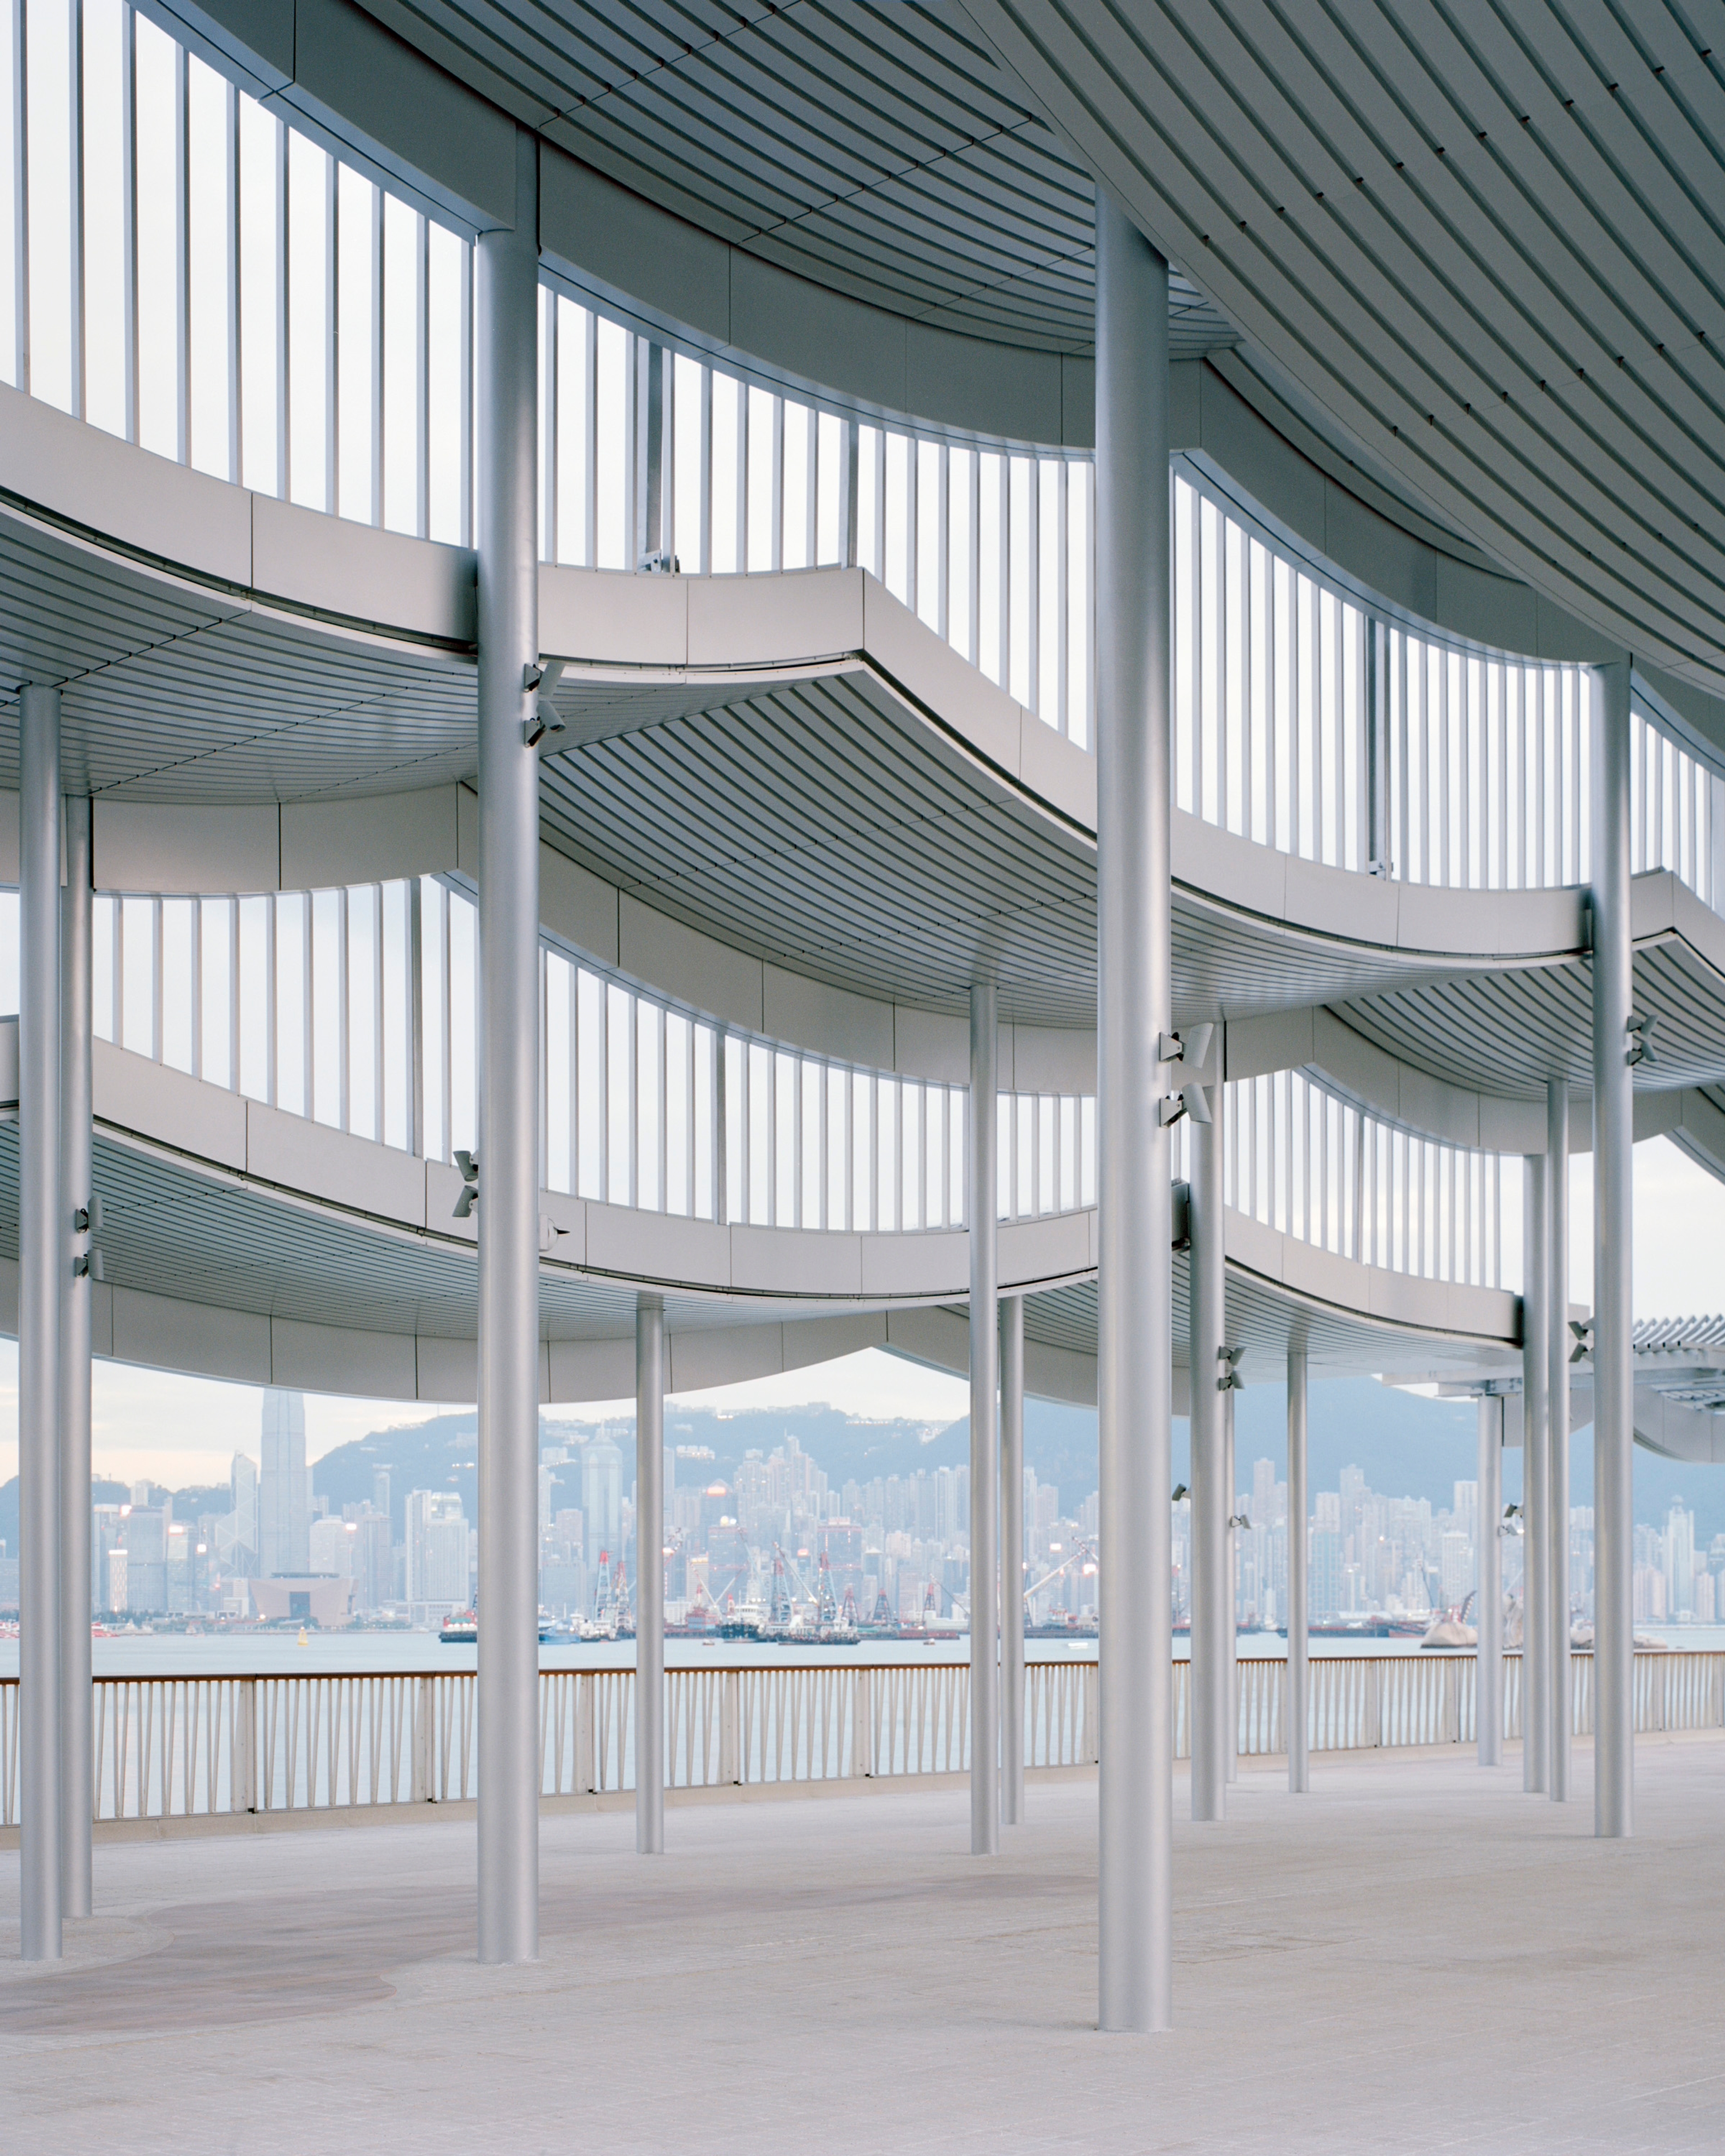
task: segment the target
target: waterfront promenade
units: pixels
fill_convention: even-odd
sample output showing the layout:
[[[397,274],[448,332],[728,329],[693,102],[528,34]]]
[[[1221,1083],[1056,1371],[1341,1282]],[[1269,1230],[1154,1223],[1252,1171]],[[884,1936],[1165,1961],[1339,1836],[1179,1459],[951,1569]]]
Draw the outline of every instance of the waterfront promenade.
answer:
[[[1190,1825],[1183,1772],[1176,1783],[1176,2029],[1161,2038],[1095,2033],[1096,1789],[1091,1779],[1032,1786],[1029,1821],[986,1866],[967,1855],[967,1797],[956,1789],[675,1810],[663,1859],[638,1859],[626,1815],[558,1815],[544,1822],[542,1958],[532,1967],[482,1969],[474,1961],[473,1827],[452,1820],[256,1840],[105,1846],[96,1851],[99,1917],[69,1928],[64,1966],[45,1974],[16,1961],[17,1868],[6,1866],[0,1913],[0,2051],[11,2145],[64,2152],[257,2149],[567,2150],[1703,2150],[1725,2143],[1725,2076],[1712,2041],[1725,1898],[1716,1825],[1725,1803],[1725,1738],[1708,1733],[1639,1743],[1636,1839],[1594,1839],[1589,1746],[1578,1743],[1573,1804],[1522,1794],[1519,1756],[1484,1772],[1466,1754],[1357,1755],[1317,1763],[1310,1796],[1290,1798],[1281,1763],[1243,1764],[1225,1825]]]

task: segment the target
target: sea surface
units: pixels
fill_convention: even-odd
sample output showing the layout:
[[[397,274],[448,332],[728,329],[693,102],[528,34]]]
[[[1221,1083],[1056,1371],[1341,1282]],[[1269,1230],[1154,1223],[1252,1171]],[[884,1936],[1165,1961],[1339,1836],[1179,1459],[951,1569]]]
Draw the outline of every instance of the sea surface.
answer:
[[[181,1676],[296,1673],[426,1672],[475,1668],[475,1647],[444,1645],[435,1633],[391,1631],[309,1632],[303,1645],[295,1630],[189,1635],[176,1633],[127,1634],[94,1640],[93,1666],[98,1676],[161,1677]],[[665,1652],[669,1668],[737,1669],[794,1663],[829,1666],[968,1662],[968,1637],[957,1634],[928,1642],[869,1639],[853,1645],[792,1645],[778,1641],[669,1640]],[[542,1668],[575,1670],[631,1667],[635,1656],[632,1640],[542,1644]],[[1418,1640],[1331,1637],[1312,1639],[1312,1656],[1402,1656],[1421,1652]],[[1725,1650],[1725,1626],[1643,1626],[1637,1635],[1678,1649]],[[1026,1658],[1032,1662],[1092,1661],[1097,1655],[1095,1638],[1028,1640]],[[1282,1659],[1286,1644],[1278,1634],[1241,1635],[1240,1657]],[[15,1636],[0,1639],[0,1678],[18,1674],[18,1643]],[[1175,1659],[1189,1657],[1189,1640],[1176,1635]]]

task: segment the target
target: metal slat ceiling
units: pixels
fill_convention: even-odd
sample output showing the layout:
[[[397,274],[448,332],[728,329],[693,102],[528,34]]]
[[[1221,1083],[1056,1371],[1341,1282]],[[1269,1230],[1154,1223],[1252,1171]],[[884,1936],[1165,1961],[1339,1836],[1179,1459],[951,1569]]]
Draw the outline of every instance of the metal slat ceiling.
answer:
[[[107,1284],[221,1310],[352,1331],[470,1341],[477,1337],[477,1270],[475,1249],[436,1235],[403,1231],[202,1172],[189,1163],[139,1149],[99,1130],[94,1145],[94,1180],[104,1199],[104,1226],[100,1238]],[[636,1302],[634,1287],[548,1266],[541,1272],[540,1337],[564,1341],[634,1338]],[[666,1323],[674,1331],[706,1330],[811,1315],[809,1301],[667,1294]],[[18,1124],[0,1122],[0,1252],[15,1257],[18,1247]]]
[[[779,7],[680,4],[649,9],[620,0],[565,0],[554,12],[517,0],[375,0],[374,13],[445,68],[489,97],[508,87],[523,116],[537,107],[547,136],[642,195],[762,259],[912,319],[1036,348],[1087,354],[1093,346],[1092,189],[1088,174],[1063,150],[953,7],[865,5],[857,0],[793,0]],[[1169,300],[1176,357],[1193,357],[1234,341],[1230,324],[1183,279]]]
[[[1245,1351],[1240,1368],[1250,1383],[1283,1381],[1290,1341],[1305,1339],[1312,1372],[1331,1375],[1416,1371],[1466,1377],[1502,1367],[1507,1357],[1520,1358],[1516,1342],[1431,1332],[1371,1321],[1346,1310],[1307,1301],[1270,1283],[1230,1268],[1226,1281],[1227,1337]],[[1096,1353],[1096,1292],[1093,1279],[1041,1291],[1025,1297],[1026,1341],[1092,1357]],[[1188,1260],[1176,1253],[1173,1269],[1174,1367],[1185,1368],[1189,1303]],[[963,1315],[963,1304],[949,1306],[954,1315]]]
[[[93,1172],[105,1205],[101,1240],[106,1283],[220,1311],[362,1332],[466,1341],[477,1337],[477,1267],[473,1249],[434,1235],[403,1232],[198,1171],[193,1164],[138,1148],[98,1130]],[[1305,1330],[1316,1368],[1358,1372],[1399,1367],[1415,1342],[1419,1367],[1468,1373],[1491,1359],[1491,1343],[1411,1332],[1299,1301],[1265,1282],[1230,1273],[1228,1285],[1230,1336],[1244,1342],[1251,1375],[1276,1376],[1291,1327]],[[633,1338],[636,1299],[634,1287],[547,1267],[540,1278],[540,1337],[564,1342]],[[665,1296],[667,1327],[679,1332],[807,1317],[820,1308],[819,1301],[671,1294]],[[1027,1297],[1027,1338],[1094,1355],[1096,1331],[1095,1285],[1081,1282]],[[0,1253],[14,1257],[18,1245],[18,1125],[0,1122]],[[1175,1340],[1184,1338],[1186,1286],[1185,1260],[1175,1260]]]
[[[1589,964],[1579,960],[1538,968],[1436,982],[1350,1001],[1340,1008],[1348,1025],[1377,1046],[1455,1085],[1502,1096],[1540,1097],[1548,1076],[1562,1074],[1584,1090],[1591,1086],[1591,974]],[[1725,983],[1689,947],[1674,938],[1637,947],[1633,958],[1635,1007],[1658,1019],[1653,1040],[1656,1060],[1637,1065],[1634,1077],[1639,1090],[1666,1091],[1716,1081],[1725,1057]]]
[[[965,0],[967,13],[1090,167],[1243,332],[1245,353],[1334,440],[1531,583],[1630,649],[1717,691],[1725,685],[1725,40],[1716,8],[1493,0],[1461,11],[1435,0],[1320,0],[1291,14],[1270,0]]]

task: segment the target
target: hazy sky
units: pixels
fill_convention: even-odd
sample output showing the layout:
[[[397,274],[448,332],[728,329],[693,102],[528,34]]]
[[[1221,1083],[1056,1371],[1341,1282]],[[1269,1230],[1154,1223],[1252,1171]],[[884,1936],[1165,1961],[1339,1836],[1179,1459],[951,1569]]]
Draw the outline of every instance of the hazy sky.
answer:
[[[184,1378],[122,1364],[97,1362],[94,1377],[93,1446],[96,1472],[127,1482],[147,1476],[176,1487],[224,1479],[235,1449],[258,1455],[261,1394],[254,1387]],[[1639,1317],[1725,1312],[1725,1188],[1685,1159],[1668,1141],[1656,1138],[1635,1147],[1635,1308]],[[966,1382],[872,1350],[788,1375],[685,1396],[689,1401],[740,1407],[829,1403],[856,1414],[944,1422],[964,1414],[968,1403]],[[312,1458],[373,1430],[418,1421],[439,1411],[434,1404],[306,1395],[307,1454]],[[1591,1159],[1584,1154],[1572,1162],[1572,1301],[1591,1301]],[[17,1351],[13,1340],[0,1340],[0,1481],[16,1473]],[[557,1409],[562,1419],[594,1419],[633,1413],[632,1400]]]

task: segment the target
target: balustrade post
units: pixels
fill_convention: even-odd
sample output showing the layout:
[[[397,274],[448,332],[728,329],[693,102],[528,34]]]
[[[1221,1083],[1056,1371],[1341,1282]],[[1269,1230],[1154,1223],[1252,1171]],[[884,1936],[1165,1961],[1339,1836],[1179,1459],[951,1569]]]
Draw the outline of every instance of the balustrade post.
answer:
[[[19,1786],[22,1958],[58,1961],[62,1953],[64,1818],[62,1688],[63,1495],[59,1461],[61,1265],[66,1255],[61,1147],[60,694],[57,688],[28,685],[22,690],[19,721],[18,1417],[20,1580]]]
[[[437,1794],[434,1781],[434,1760],[435,1680],[429,1675],[413,1680],[411,1707],[410,1745],[411,1801],[415,1804],[435,1802]]]
[[[1155,1106],[1168,1082],[1160,1039],[1171,1027],[1171,737],[1168,266],[1104,187],[1096,191],[1096,499],[1095,605],[1098,811],[1098,1397],[1101,1718],[1108,1732],[1099,1776],[1099,2020],[1104,2030],[1152,2031],[1171,2026],[1173,1998],[1171,1649],[1172,1272],[1169,1140]]]
[[[595,1723],[595,1698],[598,1679],[592,1672],[581,1672],[576,1676],[574,1789],[582,1793],[594,1792],[598,1789]]]
[[[664,1853],[664,1793],[665,1756],[664,1539],[664,1306],[662,1296],[644,1294],[637,1296],[636,1537],[636,1711],[634,1744],[638,1854]]]
[[[230,1741],[230,1811],[236,1814],[251,1813],[257,1809],[257,1727],[256,1678],[244,1677],[236,1680],[234,1691]]]
[[[1502,1590],[1502,1487],[1504,1401],[1501,1396],[1483,1394],[1477,1401],[1478,1473],[1476,1604],[1477,1666],[1476,1691],[1476,1713],[1478,1764],[1492,1768],[1501,1763],[1503,1726]]]
[[[1549,1727],[1547,1742],[1548,1790],[1553,1802],[1568,1801],[1570,1779],[1570,1628],[1568,1546],[1570,1418],[1568,1301],[1569,1173],[1569,1106],[1567,1076],[1548,1081],[1547,1204],[1547,1266],[1548,1415],[1546,1510],[1547,1629]]]
[[[1634,1652],[1631,1585],[1633,1546],[1633,1356],[1632,1337],[1633,1119],[1630,1020],[1634,1016],[1630,880],[1630,668],[1626,659],[1592,670],[1592,891],[1594,1211],[1595,1830],[1599,1836],[1625,1837],[1633,1832]]]
[[[1000,1824],[999,1754],[1001,1731],[999,1648],[999,1448],[998,1383],[999,1343],[998,1274],[998,1014],[994,983],[973,984],[970,997],[969,1293],[970,1777],[972,1854],[997,1854]]]
[[[861,1667],[855,1671],[852,1711],[852,1776],[860,1779],[872,1778],[874,1772],[872,1738],[873,1724],[873,1671]]]
[[[481,234],[477,254],[478,704],[480,798],[480,1195],[479,1248],[480,1684],[479,1959],[486,1964],[524,1963],[537,1958],[539,1782],[537,1563],[539,1349],[539,839],[537,749],[528,740],[538,672],[536,485],[537,140],[526,128],[516,129],[513,228]]]

